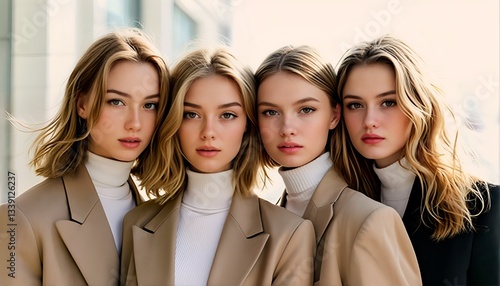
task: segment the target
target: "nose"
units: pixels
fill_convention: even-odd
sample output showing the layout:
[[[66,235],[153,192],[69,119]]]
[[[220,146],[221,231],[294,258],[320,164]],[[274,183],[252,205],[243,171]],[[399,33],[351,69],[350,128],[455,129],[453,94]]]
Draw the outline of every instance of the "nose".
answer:
[[[213,123],[211,120],[207,119],[205,120],[204,120],[202,129],[200,135],[201,139],[205,140],[210,139],[214,139],[216,133],[214,129]]]
[[[294,124],[294,120],[290,116],[286,116],[278,123],[281,124],[281,125],[279,129],[280,135],[283,137],[296,135],[297,134],[297,130]]]
[[[370,128],[377,128],[379,125],[379,116],[377,110],[376,110],[372,108],[368,108],[366,111],[363,123],[365,128],[369,129]]]
[[[127,115],[126,121],[125,123],[125,127],[127,130],[131,130],[136,131],[140,130],[142,125],[141,120],[140,111],[137,109],[130,109]]]

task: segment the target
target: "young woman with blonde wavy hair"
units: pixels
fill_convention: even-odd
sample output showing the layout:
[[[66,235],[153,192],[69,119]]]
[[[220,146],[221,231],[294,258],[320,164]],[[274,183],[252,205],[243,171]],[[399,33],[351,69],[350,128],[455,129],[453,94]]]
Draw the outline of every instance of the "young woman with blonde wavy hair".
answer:
[[[401,219],[393,209],[375,201],[347,186],[346,182],[333,168],[334,163],[328,150],[341,143],[334,138],[340,118],[340,99],[336,91],[336,78],[334,68],[322,58],[316,50],[308,46],[291,47],[286,46],[271,53],[263,62],[257,70],[256,75],[258,86],[257,109],[260,132],[263,141],[265,163],[267,167],[277,167],[286,187],[279,204],[286,209],[311,221],[315,229],[317,250],[314,263],[314,285],[421,285],[417,260]]]
[[[458,153],[457,138],[450,139],[445,128],[448,123],[446,115],[449,110],[444,103],[442,92],[434,85],[425,71],[422,60],[407,44],[394,36],[384,36],[373,41],[357,44],[348,51],[342,60],[338,69],[338,91],[342,98],[343,118],[337,140],[344,144],[334,151],[337,170],[344,176],[351,187],[357,188],[373,198],[395,208],[402,218],[418,259],[424,285],[458,284],[463,285],[499,285],[500,219],[498,187],[473,176],[464,171]]]
[[[125,214],[142,201],[130,173],[142,179],[157,168],[156,140],[152,140],[159,124],[164,118],[169,87],[169,72],[161,55],[144,32],[137,29],[126,29],[110,33],[96,40],[86,51],[77,63],[68,79],[63,101],[58,113],[47,126],[42,128],[33,145],[35,150],[32,162],[37,174],[48,178],[16,198],[14,215],[7,221],[11,208],[7,205],[0,206],[0,281],[0,285],[117,285],[119,281],[119,257],[121,250],[122,219]],[[10,235],[8,225],[15,229],[14,244],[10,245]],[[145,179],[143,185],[149,187]],[[15,261],[10,265],[11,258]]]
[[[156,156],[163,156],[165,165],[158,169],[160,187],[148,190],[149,194],[157,198],[138,207],[126,215],[124,222],[124,234],[121,279],[122,285],[311,285],[314,249],[314,233],[311,223],[256,196],[253,191],[261,165],[261,154],[255,115],[255,82],[252,71],[238,60],[225,48],[198,49],[186,55],[174,67],[172,73],[172,90],[168,116],[162,125],[159,139],[160,151]]]

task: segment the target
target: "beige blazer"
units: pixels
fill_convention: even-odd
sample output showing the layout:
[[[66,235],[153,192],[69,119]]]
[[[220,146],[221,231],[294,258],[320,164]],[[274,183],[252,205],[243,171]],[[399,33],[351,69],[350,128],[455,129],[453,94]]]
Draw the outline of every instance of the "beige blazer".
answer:
[[[255,196],[245,198],[235,193],[225,222],[208,279],[207,285],[254,285],[312,285],[313,275],[313,258],[315,250],[315,240],[313,227],[311,223],[285,210]],[[178,221],[182,195],[178,196],[162,205],[152,202],[146,203],[129,212],[124,219],[124,231],[122,257],[121,284],[146,286],[155,285],[174,285],[175,247]]]
[[[317,251],[315,259],[315,285],[382,285],[386,286],[395,285],[422,285],[418,264],[412,246],[400,217],[395,210],[371,199],[362,194],[347,187],[347,183],[331,168],[319,184],[306,209],[303,218],[312,221],[315,230],[317,246]],[[281,207],[286,204],[286,191],[280,202]]]
[[[110,227],[96,191],[84,165],[80,165],[75,173],[56,179],[48,179],[35,186],[15,199],[15,210],[14,221],[9,221],[8,211],[9,207],[8,203],[0,206],[0,285],[4,286],[9,285],[59,285],[63,286],[88,285],[102,286],[118,284],[119,270],[119,258]],[[136,198],[140,200],[140,196],[133,181],[129,178],[129,184]],[[11,239],[12,230],[16,237]],[[15,249],[9,250],[13,245]],[[14,261],[8,262],[12,257]]]

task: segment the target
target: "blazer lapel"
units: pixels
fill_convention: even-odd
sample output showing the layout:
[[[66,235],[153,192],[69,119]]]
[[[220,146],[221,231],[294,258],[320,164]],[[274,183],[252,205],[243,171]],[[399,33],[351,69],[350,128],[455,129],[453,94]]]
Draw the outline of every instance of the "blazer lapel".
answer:
[[[413,234],[417,231],[421,224],[421,209],[422,195],[423,197],[422,190],[420,180],[416,177],[411,190],[409,200],[404,214],[402,219],[406,229],[411,238]]]
[[[93,285],[107,285],[114,280],[117,283],[119,276],[119,257],[110,227],[96,191],[84,165],[82,163],[73,174],[63,177],[71,220],[61,220],[56,222],[56,227],[61,237],[67,248],[88,284]]]
[[[347,186],[347,183],[331,168],[325,175],[316,189],[304,213],[303,218],[311,221],[314,226],[317,244],[320,242],[322,237],[334,215],[334,205],[344,190]]]
[[[255,196],[243,198],[240,194],[234,194],[229,212],[224,225],[212,266],[207,285],[241,285],[252,270],[269,238],[269,234],[264,233],[263,228],[258,197]],[[232,267],[232,271],[228,272],[227,269],[229,265],[238,267]]]
[[[133,226],[133,238],[134,262],[136,269],[138,285],[174,285],[175,269],[175,253],[177,229],[182,199],[182,194],[179,194],[176,198],[165,203],[160,212],[143,228]]]

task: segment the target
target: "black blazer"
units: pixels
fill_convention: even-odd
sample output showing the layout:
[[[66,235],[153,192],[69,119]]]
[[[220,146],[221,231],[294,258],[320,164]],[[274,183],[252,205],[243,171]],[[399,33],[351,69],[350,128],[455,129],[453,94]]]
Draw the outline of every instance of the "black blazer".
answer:
[[[481,214],[473,220],[477,231],[468,232],[437,242],[431,239],[433,229],[425,226],[421,221],[420,203],[422,198],[421,185],[417,177],[414,182],[407,207],[403,217],[403,221],[415,251],[421,272],[422,280],[424,285],[500,285],[500,266],[499,262],[500,252],[500,211],[499,186],[490,184],[491,200],[491,209]]]

